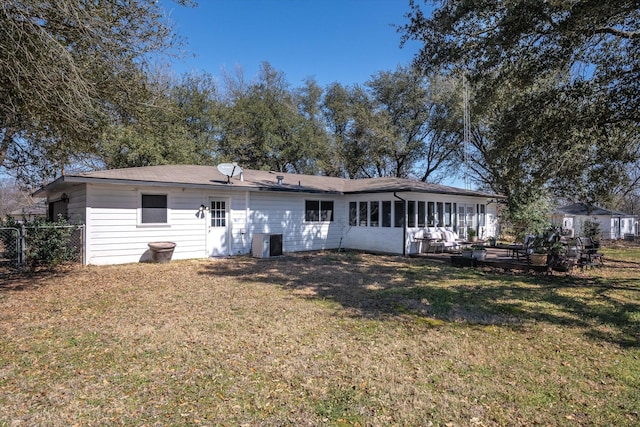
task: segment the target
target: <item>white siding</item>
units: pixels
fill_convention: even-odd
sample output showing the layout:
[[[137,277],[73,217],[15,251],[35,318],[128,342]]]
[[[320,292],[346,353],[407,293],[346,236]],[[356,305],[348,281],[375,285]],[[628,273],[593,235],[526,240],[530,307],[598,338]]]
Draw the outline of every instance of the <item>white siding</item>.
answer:
[[[169,189],[154,187],[122,187],[90,185],[87,191],[89,195],[87,199],[87,259],[89,264],[112,264],[145,261],[151,259],[147,243],[155,241],[171,241],[177,244],[172,259],[204,258],[208,256],[206,245],[207,217],[198,213],[200,204],[207,206],[209,197],[230,197],[229,195],[198,190],[180,189]],[[168,224],[154,225],[139,225],[138,215],[141,193],[145,192],[166,193],[168,197]],[[247,252],[243,243],[241,231],[245,229],[246,218],[244,204],[245,197],[244,193],[231,196],[230,228],[233,238],[232,246],[234,254]]]
[[[251,241],[249,240],[247,226],[247,212],[248,208],[247,203],[249,199],[248,192],[239,192],[232,194],[230,209],[231,239],[231,254],[234,255],[247,254],[251,252]]]
[[[394,227],[395,221],[394,203],[400,200],[391,193],[380,193],[378,194],[365,194],[348,196],[344,202],[346,231],[344,246],[351,249],[366,250],[381,252],[403,254],[403,238],[405,231],[403,227]],[[463,196],[416,193],[397,193],[397,195],[406,201],[416,201],[464,204],[485,204],[486,208],[485,225],[481,231],[481,237],[485,238],[498,235],[497,223],[497,205],[494,203],[487,205],[487,198]],[[378,201],[390,201],[392,206],[392,216],[391,227],[382,227],[382,212],[380,209],[380,218],[378,227],[366,226],[349,226],[349,202]],[[412,253],[416,251],[414,235],[424,227],[417,227],[417,220],[416,227],[407,227],[404,253]],[[457,225],[455,218],[452,224]]]
[[[393,206],[397,199],[391,194],[366,194],[360,195],[349,196],[344,202],[346,228],[344,246],[350,249],[388,253],[403,254],[403,249],[402,245],[404,232],[404,227],[393,227],[395,220],[395,214]],[[349,203],[358,201],[362,202],[383,201],[390,201],[392,206],[392,212],[391,227],[382,227],[382,208],[380,204],[379,219],[379,224],[377,227],[367,226],[349,226]],[[407,244],[408,246],[411,238],[407,238]]]
[[[251,237],[257,233],[274,233],[283,235],[283,248],[284,252],[345,248],[402,254],[404,227],[349,227],[348,222],[348,207],[350,201],[398,200],[391,194],[375,194],[348,196],[320,194],[230,191],[226,192],[190,189],[159,187],[113,186],[88,184],[75,188],[68,212],[86,223],[87,263],[92,264],[113,264],[145,261],[151,259],[147,243],[155,241],[171,241],[177,244],[172,259],[204,258],[210,256],[207,245],[208,217],[197,210],[201,204],[208,206],[211,198],[229,200],[228,236],[231,240],[228,254],[234,255],[251,253]],[[139,223],[139,211],[142,193],[168,194],[168,224],[151,225]],[[305,200],[334,201],[334,221],[305,222]],[[486,199],[412,193],[405,193],[400,196],[408,200],[465,203],[486,203]],[[412,252],[413,235],[419,228],[408,229],[404,252]],[[495,205],[487,205],[487,229],[491,228],[495,214]]]
[[[338,248],[345,221],[345,214],[341,196],[322,195],[295,193],[283,193],[269,192],[259,193],[250,193],[250,201],[249,226],[246,237],[250,238],[257,233],[264,233],[283,234],[283,251],[288,252],[311,250],[332,249]],[[305,223],[305,200],[334,200],[334,222]]]

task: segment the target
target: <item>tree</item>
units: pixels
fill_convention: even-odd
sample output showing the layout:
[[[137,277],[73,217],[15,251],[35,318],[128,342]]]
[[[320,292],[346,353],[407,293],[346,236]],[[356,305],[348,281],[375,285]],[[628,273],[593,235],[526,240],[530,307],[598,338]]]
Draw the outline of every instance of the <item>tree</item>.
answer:
[[[482,2],[468,1],[437,1],[432,14],[428,17],[416,2],[412,1],[408,24],[403,27],[404,39],[418,39],[423,45],[414,64],[424,71],[460,78],[465,74],[473,87],[475,127],[482,135],[474,142],[481,161],[478,169],[488,173],[479,177],[486,186],[506,188],[507,192],[519,190],[535,194],[547,186],[560,196],[582,199],[587,202],[608,201],[614,189],[629,186],[628,168],[638,157],[640,106],[640,52],[638,44],[640,33],[636,28],[640,12],[637,1],[602,2],[589,0],[571,2],[541,1],[508,1],[491,0]],[[498,177],[506,173],[513,174],[509,184]]]
[[[431,82],[419,73],[407,67],[399,66],[394,72],[378,72],[366,85],[370,90],[377,110],[382,112],[383,120],[375,120],[383,137],[382,157],[386,159],[388,174],[400,177],[418,176],[422,181],[438,181],[437,172],[446,167],[451,160],[451,156],[458,145],[456,140],[451,138],[438,127],[438,122],[443,119],[441,106],[438,102],[437,95],[433,92]]]
[[[118,121],[105,128],[99,141],[97,153],[89,156],[78,163],[89,164],[88,169],[105,169],[147,166],[163,164],[215,164],[217,158],[218,142],[221,132],[219,126],[221,107],[217,87],[210,74],[186,74],[176,81],[163,77],[156,77],[154,85],[150,85],[150,96],[146,103],[146,108],[140,110],[135,120]]]
[[[322,109],[322,98],[324,91],[313,78],[307,78],[303,86],[295,91],[295,97],[298,107],[298,112],[303,118],[301,130],[301,140],[305,145],[305,158],[299,159],[293,168],[300,173],[313,174],[323,173],[330,176],[335,175],[334,164],[331,154],[330,140],[326,128],[326,123],[323,116]]]
[[[94,144],[104,127],[122,117],[136,117],[143,106],[139,101],[147,99],[145,72],[154,55],[171,49],[175,41],[162,9],[154,0],[133,1],[119,0],[100,2],[81,0],[60,0],[53,2],[7,0],[0,3],[0,166],[19,174],[35,163],[43,173],[54,173],[46,167],[61,169],[74,152],[90,152],[95,148]]]
[[[257,81],[246,86],[242,85],[242,80],[231,86],[232,90],[228,91],[231,97],[228,101],[222,120],[222,132],[219,150],[221,158],[231,161],[236,161],[247,168],[301,172],[305,160],[310,158],[308,141],[305,140],[305,119],[298,109],[297,99],[289,87],[284,73],[278,71],[265,61],[261,66]]]
[[[399,67],[394,71],[384,71],[377,73],[362,86],[345,87],[337,83],[330,85],[325,93],[324,109],[329,131],[333,137],[335,157],[343,175],[351,178],[392,176],[397,177],[418,177],[424,181],[438,181],[437,173],[446,166],[455,148],[456,140],[436,126],[438,121],[443,119],[443,110],[431,88],[430,81],[407,67]]]
[[[322,109],[327,125],[328,132],[331,138],[331,160],[330,158],[331,171],[330,175],[339,176],[352,177],[356,175],[359,167],[357,162],[352,162],[347,158],[348,152],[346,149],[350,137],[349,132],[351,117],[350,106],[350,96],[349,89],[341,84],[336,82],[329,85],[326,90],[323,101]]]
[[[33,200],[25,189],[21,189],[15,179],[9,178],[4,178],[0,177],[0,222],[8,214],[13,211],[21,208],[25,208],[34,204]]]

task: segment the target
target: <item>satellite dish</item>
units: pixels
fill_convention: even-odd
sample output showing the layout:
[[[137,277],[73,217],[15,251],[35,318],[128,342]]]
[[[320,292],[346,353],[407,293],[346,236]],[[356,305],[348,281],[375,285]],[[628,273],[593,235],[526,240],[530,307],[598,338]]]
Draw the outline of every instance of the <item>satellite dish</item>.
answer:
[[[221,174],[225,175],[228,179],[228,183],[230,183],[230,178],[238,175],[242,173],[243,172],[242,168],[237,165],[237,163],[222,163],[217,166],[217,168]]]

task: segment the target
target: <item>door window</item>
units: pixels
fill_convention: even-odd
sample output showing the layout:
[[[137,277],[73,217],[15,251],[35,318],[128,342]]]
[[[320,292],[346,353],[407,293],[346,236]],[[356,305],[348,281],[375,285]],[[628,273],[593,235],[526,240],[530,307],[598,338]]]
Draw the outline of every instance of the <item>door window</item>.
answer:
[[[211,207],[210,211],[211,215],[211,227],[226,227],[226,201],[222,200],[211,200]]]

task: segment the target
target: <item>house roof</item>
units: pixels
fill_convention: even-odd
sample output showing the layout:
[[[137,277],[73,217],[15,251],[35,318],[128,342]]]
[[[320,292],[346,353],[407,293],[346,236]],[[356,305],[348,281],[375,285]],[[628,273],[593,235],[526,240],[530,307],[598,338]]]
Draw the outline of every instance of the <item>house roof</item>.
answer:
[[[557,214],[570,215],[595,216],[602,216],[625,217],[634,217],[634,215],[622,212],[610,210],[603,208],[595,206],[590,206],[585,203],[576,203],[568,205],[558,208],[556,211]]]
[[[271,191],[346,194],[390,192],[417,192],[500,198],[500,195],[407,179],[387,177],[383,178],[353,179],[244,169],[242,176],[236,176],[229,179],[214,166],[188,165],[161,165],[155,166],[107,170],[64,175],[36,192],[35,196],[46,196],[49,192],[62,191],[71,186],[81,183],[102,183],[116,185],[146,185],[171,187],[206,188],[218,187],[229,190]],[[278,176],[282,176],[282,183],[278,184]]]

